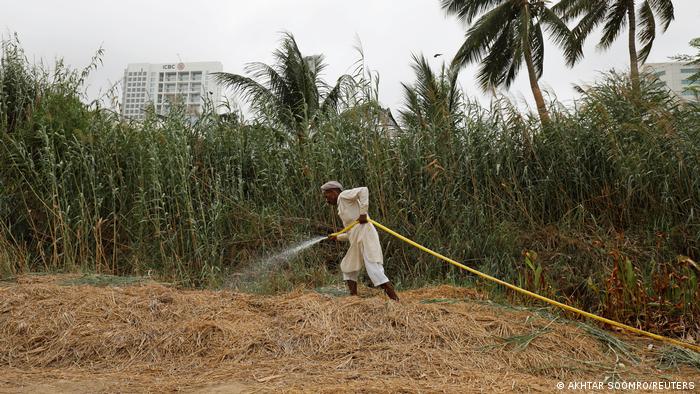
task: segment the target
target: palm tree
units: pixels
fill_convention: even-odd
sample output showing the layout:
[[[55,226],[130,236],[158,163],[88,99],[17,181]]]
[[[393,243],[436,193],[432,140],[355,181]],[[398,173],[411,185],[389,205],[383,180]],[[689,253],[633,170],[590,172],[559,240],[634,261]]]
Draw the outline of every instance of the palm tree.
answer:
[[[408,126],[423,128],[433,125],[442,131],[454,127],[457,120],[458,109],[461,98],[457,83],[457,79],[459,72],[459,67],[453,67],[447,68],[443,63],[439,76],[434,72],[423,55],[419,56],[413,55],[413,63],[412,67],[416,75],[416,82],[412,85],[403,84],[405,109],[399,111],[403,123]]]
[[[634,91],[639,93],[639,62],[644,63],[649,55],[656,36],[656,19],[660,19],[662,31],[665,32],[674,17],[674,9],[672,0],[562,0],[553,9],[566,21],[577,18],[581,18],[573,30],[574,35],[582,43],[596,26],[604,23],[603,34],[598,44],[600,49],[607,49],[618,36],[624,27],[628,25],[628,46],[630,61],[630,77]],[[637,38],[642,46],[641,50],[637,51]]]
[[[222,72],[215,75],[217,82],[241,94],[243,99],[249,103],[258,116],[262,116],[270,121],[276,126],[296,135],[300,142],[304,139],[309,128],[324,114],[338,110],[344,85],[352,79],[346,75],[341,76],[332,88],[319,77],[326,66],[323,55],[303,56],[292,34],[284,32],[280,47],[273,54],[275,62],[273,66],[260,62],[249,63],[245,70],[251,77]]]
[[[477,75],[479,83],[484,90],[501,86],[509,87],[516,77],[523,62],[527,69],[531,87],[541,121],[544,125],[549,122],[549,115],[538,82],[543,70],[544,50],[543,28],[547,30],[554,42],[563,49],[567,65],[571,66],[581,57],[581,50],[568,27],[547,5],[545,1],[537,0],[441,0],[441,6],[449,14],[455,14],[462,21],[472,25],[467,31],[465,40],[453,60],[453,64],[463,66],[470,63],[479,62],[481,66]],[[477,16],[481,17],[471,24]]]

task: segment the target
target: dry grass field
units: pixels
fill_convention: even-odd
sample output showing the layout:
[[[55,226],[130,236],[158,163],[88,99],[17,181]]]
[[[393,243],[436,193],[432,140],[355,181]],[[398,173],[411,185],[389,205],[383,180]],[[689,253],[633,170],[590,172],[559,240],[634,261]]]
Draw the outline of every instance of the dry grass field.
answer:
[[[551,392],[559,381],[675,381],[700,382],[700,369],[681,353],[644,339],[613,334],[567,320],[543,309],[514,308],[493,303],[474,290],[444,286],[401,292],[402,303],[393,303],[372,289],[362,289],[360,298],[302,289],[282,295],[268,296],[227,291],[187,290],[146,282],[101,286],[82,284],[78,275],[34,275],[18,277],[0,286],[0,392],[303,392]]]

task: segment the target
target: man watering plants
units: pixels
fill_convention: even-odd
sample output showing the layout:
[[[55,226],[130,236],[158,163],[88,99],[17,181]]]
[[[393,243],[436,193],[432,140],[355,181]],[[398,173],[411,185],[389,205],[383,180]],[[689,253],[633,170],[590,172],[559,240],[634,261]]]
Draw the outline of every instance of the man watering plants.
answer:
[[[350,246],[340,265],[343,274],[343,278],[346,283],[351,295],[357,295],[357,280],[363,264],[371,281],[375,287],[381,287],[391,300],[400,301],[392,285],[384,272],[383,265],[383,256],[377,231],[373,224],[368,222],[369,191],[367,187],[360,187],[343,191],[343,187],[338,181],[330,181],[320,186],[327,203],[338,207],[338,214],[346,227],[356,220],[360,222],[347,232],[336,236],[330,235],[330,239],[340,241],[349,241]]]

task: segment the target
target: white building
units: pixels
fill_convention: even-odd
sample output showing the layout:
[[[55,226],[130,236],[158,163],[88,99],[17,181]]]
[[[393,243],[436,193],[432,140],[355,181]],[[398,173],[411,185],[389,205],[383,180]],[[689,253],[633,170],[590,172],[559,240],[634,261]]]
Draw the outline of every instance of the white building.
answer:
[[[191,62],[189,63],[167,63],[157,64],[141,63],[129,64],[124,72],[122,103],[122,115],[128,118],[140,120],[144,118],[146,108],[152,104],[156,114],[166,115],[176,103],[183,105],[187,114],[194,116],[201,114],[206,100],[210,100],[216,107],[221,101],[221,89],[214,81],[212,73],[223,71],[223,65],[219,62]]]
[[[689,100],[696,100],[695,94],[685,90],[691,85],[691,81],[687,78],[700,71],[700,66],[692,65],[682,62],[667,62],[665,63],[648,63],[643,66],[644,70],[652,73],[667,85],[669,89],[684,99]]]

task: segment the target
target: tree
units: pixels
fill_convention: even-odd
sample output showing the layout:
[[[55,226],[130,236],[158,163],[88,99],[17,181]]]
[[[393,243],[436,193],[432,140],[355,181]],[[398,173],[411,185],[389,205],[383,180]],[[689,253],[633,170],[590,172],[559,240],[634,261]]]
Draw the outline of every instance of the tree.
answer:
[[[222,72],[215,75],[217,82],[241,94],[243,99],[249,103],[254,111],[260,116],[264,116],[276,126],[296,135],[299,141],[304,139],[308,130],[319,118],[322,114],[337,111],[340,103],[343,87],[352,78],[346,75],[341,76],[332,88],[319,77],[326,66],[323,55],[303,56],[292,34],[284,33],[280,46],[273,54],[275,62],[273,66],[260,62],[249,63],[246,68],[247,76]]]
[[[434,72],[423,55],[418,57],[414,55],[412,67],[416,76],[415,84],[409,85],[403,83],[405,108],[399,112],[403,123],[408,126],[424,128],[433,125],[441,129],[453,128],[457,120],[458,110],[461,97],[457,84],[457,79],[459,72],[459,67],[446,68],[444,63],[438,76]]]
[[[608,49],[624,28],[628,25],[628,48],[630,60],[630,77],[634,91],[639,93],[639,62],[644,63],[649,55],[656,36],[656,18],[661,22],[662,31],[665,32],[674,17],[674,9],[672,0],[562,0],[554,7],[554,11],[566,22],[580,17],[578,24],[574,27],[573,32],[580,45],[598,25],[604,24],[602,36],[598,44],[599,49]],[[637,38],[642,46],[641,50],[637,51]]]
[[[461,66],[479,61],[480,67],[477,77],[482,88],[486,89],[502,86],[509,87],[516,77],[524,60],[531,87],[541,121],[544,125],[549,122],[549,115],[538,83],[543,71],[544,49],[543,28],[547,31],[555,43],[563,49],[567,65],[572,66],[581,56],[581,50],[568,27],[547,5],[545,1],[537,0],[441,0],[442,8],[449,14],[456,14],[460,20],[472,25],[467,31],[465,40],[453,60],[453,64]],[[471,24],[477,16],[481,17]]]

